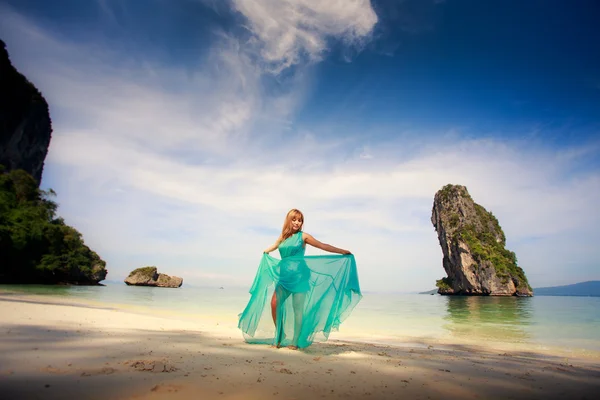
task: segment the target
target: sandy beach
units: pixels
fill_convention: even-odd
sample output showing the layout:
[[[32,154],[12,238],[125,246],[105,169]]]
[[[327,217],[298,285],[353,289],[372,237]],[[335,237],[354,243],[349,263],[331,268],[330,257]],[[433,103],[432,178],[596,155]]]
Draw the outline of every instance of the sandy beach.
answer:
[[[600,389],[600,358],[596,355],[569,357],[562,355],[525,351],[521,347],[509,351],[481,343],[465,344],[414,343],[392,346],[333,340],[298,351],[245,344],[230,317],[224,323],[212,318],[204,320],[186,320],[167,315],[145,315],[128,310],[46,296],[0,293],[1,320],[0,327],[0,399],[208,399],[318,398],[415,399],[466,399],[487,398],[538,399],[560,398],[593,399]]]

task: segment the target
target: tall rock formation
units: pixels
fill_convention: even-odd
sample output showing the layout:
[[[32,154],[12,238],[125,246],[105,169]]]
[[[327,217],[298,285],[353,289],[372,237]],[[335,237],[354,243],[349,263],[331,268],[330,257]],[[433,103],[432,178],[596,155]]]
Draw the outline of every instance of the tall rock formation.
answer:
[[[505,236],[496,218],[481,206],[475,203],[464,186],[456,185],[446,185],[435,194],[431,220],[436,230],[443,254],[443,266],[448,276],[437,281],[438,293],[464,295],[532,296],[533,292],[522,269],[518,266],[515,253],[505,248]]]
[[[47,154],[52,132],[51,122],[47,102],[35,86],[14,68],[10,61],[5,43],[0,39],[0,164],[4,165],[7,171],[21,169],[32,175],[39,185],[41,181],[45,158]]]
[[[31,283],[96,285],[107,277],[106,262],[84,243],[81,233],[66,224],[56,213],[58,205],[52,200],[54,192],[40,190],[43,168],[52,134],[51,122],[47,102],[31,82],[14,68],[10,61],[5,43],[0,39],[0,283],[16,284]]]

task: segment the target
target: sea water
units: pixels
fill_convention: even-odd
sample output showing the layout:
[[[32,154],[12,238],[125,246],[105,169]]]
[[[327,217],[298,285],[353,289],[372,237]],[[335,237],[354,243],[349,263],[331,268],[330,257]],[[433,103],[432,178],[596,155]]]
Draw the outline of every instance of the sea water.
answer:
[[[339,332],[332,333],[331,339],[349,340],[396,345],[408,344],[415,345],[438,342],[443,343],[476,343],[517,344],[535,349],[559,347],[563,349],[581,352],[591,351],[595,353],[600,351],[600,297],[536,296],[528,298],[510,297],[485,297],[376,293],[364,292],[363,297],[351,315],[341,326]],[[249,298],[248,290],[237,288],[216,288],[184,286],[177,288],[136,287],[118,283],[110,283],[105,286],[53,286],[31,285],[0,285],[0,294],[17,293],[51,296],[57,300],[66,299],[70,302],[79,301],[99,307],[119,308],[129,311],[188,319],[201,319],[212,318],[235,327],[237,323],[237,315],[242,312]]]

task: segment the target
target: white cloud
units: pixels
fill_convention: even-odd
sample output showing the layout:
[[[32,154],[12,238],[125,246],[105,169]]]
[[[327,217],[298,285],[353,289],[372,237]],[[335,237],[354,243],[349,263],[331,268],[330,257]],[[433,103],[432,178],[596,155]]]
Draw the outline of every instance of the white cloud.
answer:
[[[278,73],[286,68],[300,63],[304,60],[319,61],[328,47],[327,40],[333,38],[341,40],[347,45],[361,47],[368,38],[378,19],[369,0],[333,0],[329,1],[313,0],[233,0],[234,7],[247,19],[247,28],[252,34],[251,42],[256,46],[267,70]]]
[[[305,81],[302,72],[292,76],[287,90],[273,95],[260,86],[264,70],[234,38],[222,34],[194,74],[168,66],[142,64],[97,45],[92,52],[78,43],[60,40],[5,7],[1,9],[0,28],[14,63],[40,88],[50,104],[55,128],[44,176],[58,193],[59,213],[84,234],[87,243],[108,261],[109,279],[121,279],[134,267],[156,264],[161,271],[182,276],[190,283],[250,285],[261,251],[273,242],[287,210],[296,206],[306,213],[306,230],[325,242],[350,249],[356,254],[364,290],[427,290],[443,275],[440,249],[430,219],[433,194],[446,183],[466,184],[475,200],[496,214],[534,287],[552,281],[552,276],[566,276],[573,263],[600,258],[600,254],[589,235],[600,221],[596,203],[600,193],[600,177],[597,171],[566,174],[581,156],[598,150],[577,148],[555,151],[524,141],[467,140],[457,130],[447,135],[435,135],[435,142],[400,132],[399,139],[367,140],[353,136],[326,140],[297,126],[290,128],[295,109],[301,102]],[[278,3],[261,2],[261,7],[239,0],[236,8],[246,15],[258,46],[268,63],[277,70],[299,62],[303,52],[315,61],[326,48],[326,40],[330,35],[351,42],[367,36],[376,20],[367,2],[333,2],[285,1]],[[548,255],[559,242],[562,250]],[[577,256],[568,253],[568,248],[577,249]]]
[[[539,250],[545,241],[564,240],[567,248],[572,233],[592,228],[600,222],[599,214],[592,205],[600,194],[600,180],[597,174],[576,176],[573,180],[556,179],[563,153],[537,152],[521,148],[521,142],[509,145],[492,141],[480,142],[461,141],[454,146],[443,144],[430,156],[431,148],[424,148],[410,160],[397,160],[392,167],[374,162],[366,167],[360,157],[316,171],[296,171],[257,153],[251,165],[242,163],[216,167],[203,165],[188,166],[171,159],[127,151],[128,156],[111,158],[124,161],[115,165],[112,176],[118,176],[132,196],[146,197],[144,211],[129,221],[119,222],[117,231],[129,231],[128,236],[137,237],[155,222],[167,235],[189,231],[190,240],[173,242],[160,236],[149,241],[139,238],[135,251],[147,253],[162,252],[175,256],[174,266],[183,259],[231,260],[232,268],[250,279],[258,250],[269,245],[275,235],[249,233],[248,227],[279,228],[283,214],[291,207],[298,207],[306,212],[308,230],[324,241],[352,249],[361,263],[365,284],[372,288],[400,287],[406,291],[415,286],[425,289],[442,275],[440,250],[430,220],[433,193],[447,183],[465,184],[476,201],[495,213],[504,228],[511,248],[518,244],[520,261],[527,272],[543,282],[548,270],[560,270],[565,260],[553,259]],[[102,156],[94,160],[63,160],[69,168],[76,168],[83,181],[99,181],[95,176],[102,168]],[[81,145],[83,155],[93,148],[108,159],[118,151],[95,144]],[[93,226],[103,225],[101,221],[122,208],[136,207],[137,200],[128,205],[116,205],[98,217]],[[165,211],[165,217],[148,222],[148,217],[166,205],[177,206],[181,210]],[[114,248],[132,246],[132,240],[115,239]],[[85,195],[86,204],[94,203],[95,192],[91,191]],[[380,143],[382,150],[389,151],[400,144]],[[526,244],[530,237],[542,237],[542,243]],[[115,227],[106,226],[106,238]],[[405,281],[404,274],[413,275],[411,282]],[[309,153],[295,152],[296,157],[305,157]],[[71,145],[79,143],[70,137]]]

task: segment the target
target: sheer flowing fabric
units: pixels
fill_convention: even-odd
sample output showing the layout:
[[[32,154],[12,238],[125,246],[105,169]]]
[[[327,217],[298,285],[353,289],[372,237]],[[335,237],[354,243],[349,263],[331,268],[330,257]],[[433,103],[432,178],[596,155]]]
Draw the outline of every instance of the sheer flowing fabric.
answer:
[[[239,316],[238,326],[242,331],[246,342],[251,343],[271,344],[284,346],[295,345],[301,348],[307,347],[315,341],[327,340],[331,331],[338,329],[341,323],[345,320],[362,297],[360,290],[355,258],[351,255],[304,256],[305,249],[301,231],[281,243],[279,247],[281,260],[264,253],[250,291],[251,297],[245,309]],[[276,321],[272,321],[271,298],[274,291],[277,296]]]

